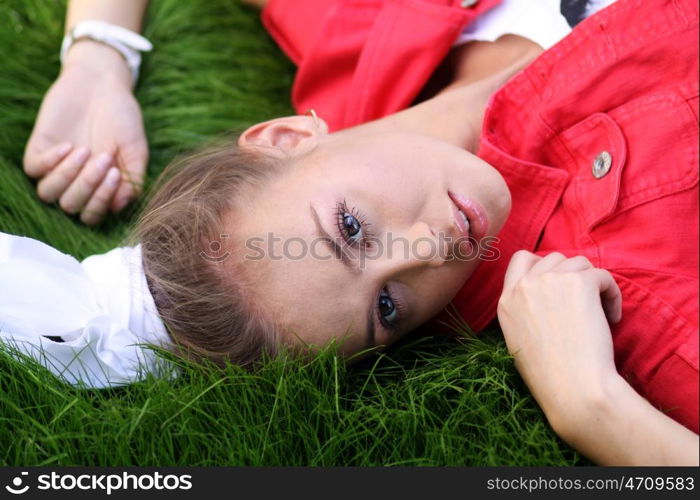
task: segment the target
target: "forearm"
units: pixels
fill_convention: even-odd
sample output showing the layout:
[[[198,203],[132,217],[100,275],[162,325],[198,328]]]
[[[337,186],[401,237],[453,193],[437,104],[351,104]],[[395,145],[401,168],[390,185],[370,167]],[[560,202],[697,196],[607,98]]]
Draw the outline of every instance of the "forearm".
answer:
[[[556,418],[552,421],[554,429],[571,445],[590,459],[601,465],[698,465],[698,456],[699,446],[698,435],[656,409],[642,397],[625,381],[620,377],[612,381],[598,400],[590,404],[590,413],[574,425],[556,424]]]
[[[143,19],[148,0],[71,0],[68,6],[65,29],[67,33],[76,24],[81,21],[89,19],[102,21],[121,26],[127,29],[138,32],[141,31]]]
[[[473,41],[454,48],[450,53],[443,64],[447,72],[447,85],[441,92],[448,91],[453,88],[483,80],[509,69],[513,73],[526,65],[542,53],[543,49],[537,44],[526,38],[515,35],[504,35],[493,42]]]
[[[70,0],[68,7],[65,26],[66,33],[82,20],[97,20],[117,25],[136,32],[140,33],[148,0]],[[106,75],[115,77],[131,86],[131,75],[125,60],[116,50],[104,44],[89,39],[85,39],[73,45],[69,51],[63,67],[79,66],[100,76]]]

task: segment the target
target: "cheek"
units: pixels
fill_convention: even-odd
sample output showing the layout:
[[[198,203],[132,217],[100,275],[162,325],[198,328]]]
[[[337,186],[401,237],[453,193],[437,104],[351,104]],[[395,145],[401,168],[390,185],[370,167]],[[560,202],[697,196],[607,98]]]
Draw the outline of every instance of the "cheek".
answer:
[[[364,191],[360,196],[360,200],[365,200],[369,213],[375,218],[371,221],[374,225],[374,229],[392,230],[394,235],[400,234],[405,228],[409,227],[419,218],[424,216],[427,210],[429,200],[433,199],[434,180],[409,174],[403,175],[384,174],[380,176],[372,176],[372,181],[367,183]]]
[[[439,307],[443,307],[450,301],[451,301],[463,286],[467,278],[466,271],[456,269],[443,276],[435,285],[435,294],[440,297],[442,303]]]
[[[397,154],[378,155],[370,160],[362,163],[362,169],[355,170],[363,180],[364,184],[382,191],[417,192],[425,188],[425,183],[436,179],[440,170],[440,161],[436,162],[436,158],[428,158],[423,155]]]
[[[429,275],[423,277],[420,284],[416,289],[416,296],[419,297],[424,307],[420,315],[426,320],[432,317],[449,303],[457,294],[463,286],[474,267],[472,263],[459,263],[462,265],[446,266],[443,269],[435,270]]]

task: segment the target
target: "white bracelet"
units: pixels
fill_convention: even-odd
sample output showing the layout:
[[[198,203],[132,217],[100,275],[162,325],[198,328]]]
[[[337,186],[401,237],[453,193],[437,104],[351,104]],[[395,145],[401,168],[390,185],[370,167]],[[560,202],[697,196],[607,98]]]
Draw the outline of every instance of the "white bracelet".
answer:
[[[85,37],[107,44],[122,54],[131,72],[133,85],[135,85],[138,78],[141,59],[140,51],[150,51],[154,47],[148,40],[139,34],[120,26],[96,20],[87,20],[77,23],[63,39],[60,54],[61,63],[63,63],[68,51],[77,39]]]

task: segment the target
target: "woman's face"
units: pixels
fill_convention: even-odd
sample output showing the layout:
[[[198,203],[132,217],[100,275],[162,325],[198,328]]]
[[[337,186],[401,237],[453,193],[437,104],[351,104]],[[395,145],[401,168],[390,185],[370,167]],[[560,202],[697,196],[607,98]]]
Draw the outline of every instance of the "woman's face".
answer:
[[[244,266],[253,274],[256,287],[254,300],[287,327],[283,341],[290,345],[322,345],[332,339],[339,339],[342,353],[349,355],[369,347],[389,345],[439,312],[455,295],[479,263],[478,255],[500,230],[510,210],[510,194],[502,177],[494,168],[459,147],[425,136],[365,125],[327,135],[324,127],[314,129],[300,119],[301,135],[289,130],[259,129],[241,137],[241,145],[263,145],[286,149],[289,154],[304,152],[284,173],[253,192],[227,224],[227,229],[245,242]]]

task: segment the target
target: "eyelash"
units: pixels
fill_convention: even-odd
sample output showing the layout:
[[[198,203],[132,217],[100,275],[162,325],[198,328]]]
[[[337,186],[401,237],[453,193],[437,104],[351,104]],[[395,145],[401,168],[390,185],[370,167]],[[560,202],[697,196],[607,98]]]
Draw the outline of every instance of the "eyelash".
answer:
[[[339,234],[343,239],[346,244],[351,245],[357,244],[351,242],[347,233],[343,226],[344,215],[349,214],[357,219],[364,233],[363,240],[369,239],[372,235],[367,228],[371,224],[367,222],[366,217],[354,207],[348,208],[347,201],[344,199],[336,204],[335,213],[337,230]],[[392,333],[398,331],[398,325],[404,313],[404,306],[385,286],[382,290],[389,297],[397,311],[397,319],[396,324],[391,324],[386,321],[382,315],[377,305],[376,308],[376,314],[381,325],[388,331]]]

